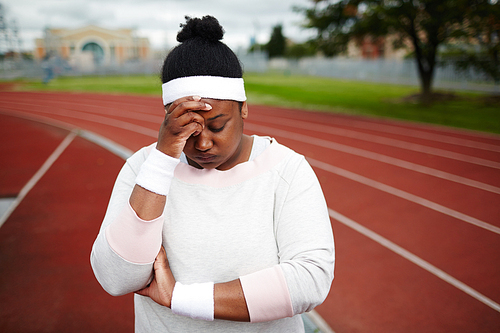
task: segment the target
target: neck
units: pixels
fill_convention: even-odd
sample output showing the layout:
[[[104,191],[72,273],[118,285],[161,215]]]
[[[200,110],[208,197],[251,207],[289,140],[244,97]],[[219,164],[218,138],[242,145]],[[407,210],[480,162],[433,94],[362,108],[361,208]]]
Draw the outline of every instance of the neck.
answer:
[[[252,148],[253,142],[253,138],[247,135],[243,135],[239,145],[237,149],[230,159],[215,169],[222,171],[228,170],[241,163],[247,162],[250,156]]]

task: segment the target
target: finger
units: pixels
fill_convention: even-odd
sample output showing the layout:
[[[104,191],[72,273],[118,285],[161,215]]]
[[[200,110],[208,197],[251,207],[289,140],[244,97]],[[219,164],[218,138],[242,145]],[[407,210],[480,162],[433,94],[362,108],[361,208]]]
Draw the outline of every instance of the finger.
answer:
[[[173,278],[171,270],[169,264],[168,260],[167,255],[163,247],[162,248],[157,256],[155,260],[154,266],[155,274],[154,281],[161,284],[164,283],[168,283],[169,279]]]
[[[184,102],[189,101],[194,101],[199,102],[201,99],[201,97],[196,95],[192,96],[188,96],[180,98],[171,103],[166,105],[167,111],[167,113],[171,113],[177,106]]]
[[[174,116],[174,117],[178,117],[187,112],[192,111],[210,111],[212,108],[212,106],[206,102],[189,100],[178,103],[177,102],[181,100],[176,100],[168,109],[167,114],[170,115],[170,114]]]
[[[146,287],[146,288],[136,291],[135,293],[142,296],[146,296],[149,297],[149,287]]]
[[[163,259],[163,261],[167,260],[166,252],[164,246],[161,246],[158,254],[156,258],[156,260],[162,261]]]
[[[162,126],[160,129],[159,137],[162,137],[164,132],[172,134],[176,136],[181,139],[187,140],[190,136],[194,134],[198,134],[204,129],[205,125],[205,121],[203,117],[198,113],[193,111],[189,111],[176,118],[175,119],[175,115],[166,115]],[[190,124],[195,123],[192,125]]]
[[[213,107],[209,104],[204,102],[188,101],[180,104],[168,114],[171,115],[175,117],[179,117],[185,113],[193,111],[210,111]]]
[[[191,110],[181,115],[177,118],[176,119],[177,122],[181,127],[194,122],[199,124],[203,129],[205,126],[205,120],[198,112],[192,111]]]
[[[175,119],[169,121],[171,125],[170,127],[172,132],[179,136],[179,138],[188,139],[192,135],[198,135],[204,130],[205,126],[205,120],[199,113],[195,112],[188,112]]]
[[[153,281],[144,288],[135,292],[137,294],[144,296],[146,296],[150,297],[151,296],[151,292],[153,284],[157,282],[153,279]]]
[[[187,139],[191,136],[196,136],[200,134],[203,131],[204,127],[199,122],[195,121],[193,121],[183,126],[182,130],[183,134],[181,135]]]
[[[162,269],[169,266],[167,257],[166,252],[163,246],[162,245],[158,254],[155,259],[154,265],[154,269],[160,268]]]

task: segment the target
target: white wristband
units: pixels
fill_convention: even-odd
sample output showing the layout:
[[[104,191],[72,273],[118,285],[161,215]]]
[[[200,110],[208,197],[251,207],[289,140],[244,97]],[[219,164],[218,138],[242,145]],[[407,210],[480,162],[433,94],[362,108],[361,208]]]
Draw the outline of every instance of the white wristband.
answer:
[[[191,318],[212,321],[214,320],[214,282],[200,283],[186,285],[176,282],[173,292],[171,302],[171,309],[174,314],[191,317]]]
[[[174,170],[180,161],[180,160],[165,154],[154,147],[145,161],[142,165],[136,179],[136,184],[152,192],[165,196],[168,194],[172,179],[174,174]]]

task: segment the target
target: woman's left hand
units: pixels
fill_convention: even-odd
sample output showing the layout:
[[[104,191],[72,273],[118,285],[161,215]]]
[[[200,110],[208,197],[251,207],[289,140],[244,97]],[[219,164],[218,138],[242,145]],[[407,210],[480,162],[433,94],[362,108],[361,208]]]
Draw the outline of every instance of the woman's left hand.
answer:
[[[150,284],[145,288],[138,291],[136,293],[143,296],[147,296],[159,304],[170,308],[173,290],[176,282],[174,277],[170,269],[165,249],[162,245],[159,253],[156,258],[154,264],[154,277]]]

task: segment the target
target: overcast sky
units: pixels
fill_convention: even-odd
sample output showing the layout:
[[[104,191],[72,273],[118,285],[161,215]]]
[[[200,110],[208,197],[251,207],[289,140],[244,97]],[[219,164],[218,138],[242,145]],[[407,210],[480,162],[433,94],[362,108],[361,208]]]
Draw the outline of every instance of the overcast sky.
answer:
[[[5,10],[5,18],[8,24],[15,19],[18,27],[23,49],[32,49],[34,45],[33,38],[42,37],[44,28],[77,28],[91,24],[109,28],[135,28],[137,36],[148,37],[153,48],[158,49],[171,48],[177,44],[175,38],[179,28],[179,24],[185,22],[184,16],[200,17],[211,14],[217,18],[226,31],[223,41],[234,49],[248,47],[252,36],[256,36],[258,44],[268,42],[273,25],[282,24],[284,35],[298,42],[306,40],[314,32],[300,28],[303,18],[302,14],[293,12],[292,6],[311,6],[311,0],[252,0],[248,1],[228,0],[0,0]]]

